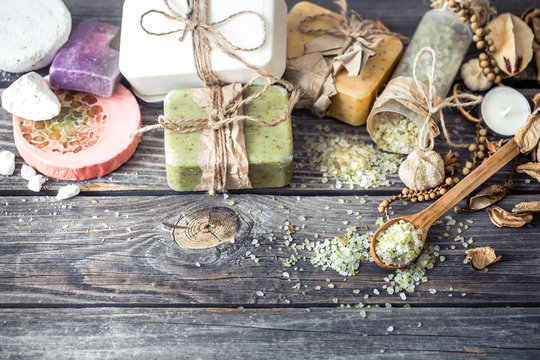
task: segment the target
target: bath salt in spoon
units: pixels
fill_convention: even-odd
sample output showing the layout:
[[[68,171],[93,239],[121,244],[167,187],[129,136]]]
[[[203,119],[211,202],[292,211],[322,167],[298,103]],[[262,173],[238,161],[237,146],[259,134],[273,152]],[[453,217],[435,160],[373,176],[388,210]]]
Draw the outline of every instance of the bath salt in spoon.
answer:
[[[374,234],[370,246],[371,255],[378,266],[387,269],[396,269],[404,267],[410,264],[419,256],[427,238],[428,231],[433,223],[467,196],[520,153],[517,143],[512,139],[492,156],[478,167],[437,201],[421,212],[417,214],[393,219],[383,224]],[[396,246],[390,247],[392,239],[396,240]]]

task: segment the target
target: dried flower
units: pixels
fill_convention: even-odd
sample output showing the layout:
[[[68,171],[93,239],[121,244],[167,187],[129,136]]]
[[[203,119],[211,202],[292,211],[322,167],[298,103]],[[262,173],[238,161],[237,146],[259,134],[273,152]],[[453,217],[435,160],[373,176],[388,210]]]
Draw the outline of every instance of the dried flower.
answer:
[[[528,163],[520,165],[516,168],[516,171],[520,173],[525,173],[540,182],[540,162],[536,162],[534,163]]]
[[[483,70],[480,66],[480,61],[476,58],[470,60],[466,63],[462,65],[461,70],[461,76],[467,88],[473,91],[486,91],[492,86],[492,82],[487,79],[483,72]]]
[[[525,154],[535,149],[538,143],[540,138],[540,113],[530,115],[525,125],[518,129],[515,135],[515,140],[518,145],[521,152]]]
[[[408,187],[414,190],[420,191],[438,186],[443,181],[445,173],[443,160],[437,152],[433,151],[417,150],[408,155],[407,159],[399,166],[399,176],[403,183]]]
[[[518,228],[523,226],[529,223],[533,220],[533,215],[529,213],[523,213],[517,214],[511,213],[497,206],[492,206],[486,209],[488,213],[493,224],[499,227],[509,227]]]
[[[532,47],[534,35],[531,29],[525,22],[518,17],[509,13],[505,13],[492,20],[486,27],[488,32],[486,36],[487,41],[493,41],[494,51],[492,51],[494,59],[499,67],[506,75],[511,77],[515,76],[524,70],[532,59]]]
[[[475,195],[469,199],[469,210],[473,211],[477,211],[482,210],[496,203],[506,197],[512,185],[508,184],[503,185],[495,184],[481,190]]]
[[[516,214],[527,213],[540,212],[540,201],[533,201],[531,202],[524,202],[516,204],[511,212]]]
[[[472,267],[476,270],[482,270],[500,260],[501,256],[497,256],[494,249],[490,247],[481,247],[472,249],[466,251],[467,256],[466,257],[466,261],[471,263]]]
[[[522,19],[531,27],[535,36],[535,39],[533,43],[533,50],[535,53],[537,72],[537,80],[540,81],[540,9],[532,7],[525,11],[522,15]]]
[[[449,150],[447,154],[445,156],[443,160],[444,160],[444,169],[445,173],[450,173],[448,174],[453,175],[455,171],[459,166],[458,158],[454,156],[452,150]]]

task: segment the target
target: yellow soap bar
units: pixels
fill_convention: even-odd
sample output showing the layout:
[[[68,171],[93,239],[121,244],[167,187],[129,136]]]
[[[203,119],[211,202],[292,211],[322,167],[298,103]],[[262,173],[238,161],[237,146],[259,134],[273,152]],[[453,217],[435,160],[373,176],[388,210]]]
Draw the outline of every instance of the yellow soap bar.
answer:
[[[402,51],[402,43],[397,37],[382,35],[384,39],[384,44],[375,50],[377,54],[370,58],[358,77],[349,77],[346,70],[342,70],[335,78],[336,95],[332,97],[329,112],[330,116],[354,126],[364,125],[366,121],[376,96],[382,89],[390,78],[400,58]],[[304,45],[319,35],[315,33],[302,33],[298,28],[299,22],[307,16],[325,13],[340,17],[340,15],[309,2],[300,2],[291,9],[287,21],[288,30],[287,49],[287,58],[294,58],[302,55],[304,51]],[[308,22],[309,27],[316,28],[332,28],[334,24],[329,18],[321,17]]]

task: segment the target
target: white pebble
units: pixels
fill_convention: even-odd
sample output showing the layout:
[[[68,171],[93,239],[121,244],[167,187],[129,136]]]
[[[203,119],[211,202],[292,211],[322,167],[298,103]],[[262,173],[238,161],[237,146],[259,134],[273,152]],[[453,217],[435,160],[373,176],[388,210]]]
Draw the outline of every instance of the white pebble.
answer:
[[[41,175],[35,175],[31,177],[28,182],[28,189],[34,192],[40,192],[43,184],[45,183],[45,178]]]
[[[9,72],[25,72],[42,68],[50,64],[58,51],[68,39],[71,29],[71,16],[67,8],[61,0],[18,0],[14,1],[2,0],[0,4],[0,41],[2,48],[0,55],[0,69]]]
[[[25,119],[34,121],[47,120],[57,116],[60,112],[61,106],[59,100],[42,77],[34,71],[21,77],[12,84],[3,92],[1,97],[2,101],[2,107],[12,114]]]
[[[21,169],[21,177],[26,180],[29,181],[30,181],[31,178],[37,175],[36,171],[31,167],[24,163]]]
[[[80,189],[78,185],[70,184],[59,188],[58,193],[56,197],[59,200],[63,200],[71,198],[79,194],[80,193]]]
[[[4,175],[8,176],[12,175],[15,169],[15,154],[9,151],[1,151],[0,154],[0,175]]]

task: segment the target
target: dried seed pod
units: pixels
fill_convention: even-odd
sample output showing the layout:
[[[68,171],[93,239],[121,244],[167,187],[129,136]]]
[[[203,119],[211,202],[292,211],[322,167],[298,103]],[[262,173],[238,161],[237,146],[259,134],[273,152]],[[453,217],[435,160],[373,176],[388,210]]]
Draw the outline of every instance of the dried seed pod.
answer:
[[[493,224],[499,227],[509,227],[518,228],[523,226],[533,221],[533,215],[530,213],[525,213],[517,214],[511,213],[498,206],[492,206],[486,209]]]
[[[489,64],[486,60],[479,62],[479,59],[471,59],[466,63],[462,65],[460,72],[466,87],[473,91],[484,91],[490,88],[492,84],[486,77],[483,72],[482,68],[488,68]]]
[[[490,50],[499,67],[506,75],[511,77],[516,75],[525,69],[531,60],[533,54],[532,47],[534,36],[533,32],[525,22],[518,17],[509,13],[505,13],[492,20],[487,26],[489,32],[485,39],[492,39],[494,44],[494,50]]]
[[[535,149],[539,142],[540,136],[540,113],[536,113],[529,116],[529,117],[525,125],[518,129],[515,135],[515,140],[519,147],[521,152],[525,154]]]
[[[469,199],[469,210],[476,211],[482,210],[496,203],[506,197],[511,186],[507,184],[503,185],[495,184],[481,190],[476,194]]]
[[[538,181],[540,182],[540,162],[531,162],[525,164],[519,165],[515,170],[519,173],[524,173],[532,177]]]
[[[518,214],[525,213],[535,213],[540,212],[540,201],[534,201],[530,202],[524,202],[516,204],[512,210],[512,213]]]
[[[494,249],[490,247],[481,247],[472,249],[466,251],[467,256],[466,257],[466,261],[470,262],[472,266],[475,270],[482,270],[500,260],[501,256],[497,256]]]

